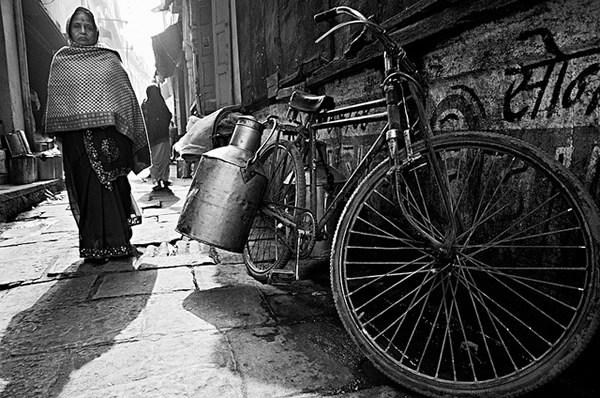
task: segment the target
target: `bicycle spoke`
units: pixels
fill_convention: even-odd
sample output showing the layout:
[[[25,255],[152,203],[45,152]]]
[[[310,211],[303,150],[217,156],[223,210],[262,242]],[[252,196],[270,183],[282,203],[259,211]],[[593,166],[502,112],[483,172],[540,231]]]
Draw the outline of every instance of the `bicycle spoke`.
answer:
[[[471,277],[466,285],[472,305],[475,311],[480,332],[483,341],[486,348],[487,355],[491,366],[494,378],[499,376],[489,340],[492,338],[486,338],[487,334],[484,329],[482,322],[483,318],[480,313],[480,310],[477,310],[477,303],[481,304],[481,310],[484,310],[483,314],[493,328],[495,335],[500,342],[503,349],[503,352],[510,361],[513,370],[517,370],[517,365],[501,334],[496,321],[492,314],[491,309],[486,305],[481,293],[480,289],[471,289],[471,285],[475,285],[475,281]],[[466,267],[462,266],[461,271],[463,274],[466,281],[467,279]]]
[[[480,197],[473,217],[473,221],[471,229],[471,235],[476,231],[478,225],[482,225],[486,217],[486,215],[489,208],[494,208],[496,204],[505,198],[510,195],[510,189],[499,197],[495,197],[504,185],[498,183],[489,197],[489,199],[482,195]],[[492,182],[495,168],[494,168],[498,161],[499,160],[495,157],[488,168],[488,172],[486,175],[486,184],[482,192],[486,192],[488,187]],[[513,167],[514,157],[508,165],[509,169]],[[510,205],[510,201],[507,205],[498,209],[498,212]],[[472,236],[464,238],[465,242],[469,242]],[[495,214],[493,214],[486,218],[491,218]],[[484,153],[480,150],[478,150],[480,154]],[[482,205],[485,208],[482,210]],[[494,201],[493,198],[496,198]],[[464,189],[466,189],[465,185]]]
[[[436,279],[436,274],[428,273],[430,277],[422,280],[422,282],[417,285],[414,290],[406,293],[401,299],[396,302],[391,304],[382,311],[377,314],[364,323],[366,326],[370,324],[387,311],[399,305],[405,298],[413,296],[413,299],[406,309],[403,314],[398,317],[396,321],[395,321],[386,328],[382,330],[378,330],[378,333],[374,335],[375,340],[380,337],[397,322],[401,323],[406,317],[411,310],[423,300],[427,300],[429,296],[425,295],[420,296],[417,300],[413,300],[419,296],[418,293],[422,287],[431,281]],[[431,289],[434,289],[438,285],[442,283],[441,279],[437,284],[432,285]],[[396,287],[402,282],[398,282],[394,287]],[[380,298],[384,294],[380,294],[377,298]],[[388,291],[393,290],[390,287]],[[375,300],[370,300],[370,303]],[[390,340],[391,343],[394,340]]]
[[[396,223],[392,221],[382,214],[375,208],[369,205],[370,210],[371,210],[381,218],[383,219],[392,227],[398,232],[407,237],[410,238],[407,232],[401,229]],[[397,203],[393,201],[378,190],[375,190],[375,194],[381,199],[385,201],[396,209],[396,215],[403,214],[402,210],[398,207]],[[413,218],[416,224],[421,224],[417,220]],[[437,230],[438,236],[442,236]],[[408,216],[405,213],[404,216]],[[425,226],[422,227],[425,228]]]
[[[495,268],[483,263],[472,257],[466,257],[472,262],[478,264],[478,267],[472,267],[464,266],[463,269],[480,272],[483,272],[492,277],[500,283],[505,284],[499,279],[500,275],[521,286],[526,288],[533,293],[536,293],[553,302],[561,305],[570,310],[575,311],[576,307],[560,301],[554,296],[534,287],[524,282],[534,282],[549,287],[555,287],[573,290],[573,293],[579,294],[581,287],[565,285],[553,282],[549,282],[538,279],[527,278],[509,274],[500,269]],[[525,297],[519,297],[528,304],[532,304]],[[555,322],[555,319],[552,318],[547,314],[549,321]],[[512,288],[506,286],[508,291],[512,291]],[[581,272],[584,270],[579,270],[577,271]]]
[[[498,235],[495,239],[496,240],[506,233],[510,230],[518,228],[520,224],[528,218],[533,216],[536,213],[546,204],[550,202],[554,198],[549,198],[548,200],[541,204],[537,207],[533,209],[526,214],[522,215],[519,219],[515,220],[512,225],[508,226],[502,233]],[[518,233],[523,233],[540,226],[571,212],[573,209],[567,209],[560,213],[555,215],[549,218],[547,218],[537,223],[532,225],[521,231]],[[559,233],[563,231],[559,230],[555,232]],[[473,232],[475,229],[473,227]],[[494,243],[493,241],[489,243]],[[511,237],[507,238],[510,239]]]
[[[337,293],[334,297],[344,323],[358,342],[363,342],[369,354],[381,361],[383,368],[398,369],[412,381],[430,380],[450,391],[465,391],[487,385],[497,386],[520,377],[526,369],[534,369],[553,361],[553,355],[572,339],[572,331],[586,318],[582,313],[597,294],[590,288],[597,285],[596,254],[586,216],[575,195],[547,176],[544,168],[490,140],[483,145],[472,142],[478,138],[462,139],[439,138],[449,144],[435,151],[436,159],[441,162],[443,182],[450,190],[451,207],[445,205],[429,165],[429,153],[394,169],[384,163],[361,186],[348,205],[337,232],[335,255],[332,259],[332,286]],[[455,240],[444,241],[450,222],[445,211],[452,208],[458,229]],[[439,240],[447,249],[421,238],[421,230]]]
[[[404,324],[404,321],[408,318],[406,316],[411,309],[416,307],[418,303],[417,299],[420,295],[421,291],[427,285],[424,283],[419,283],[419,290],[415,292],[407,308],[397,321],[390,324],[390,327],[397,323],[393,334],[390,338],[385,352],[389,351],[392,346],[392,344],[400,332],[400,330]],[[426,302],[430,297],[430,293],[434,287],[433,283],[429,288],[429,292],[421,295]],[[421,306],[420,313],[417,319],[423,319],[423,314],[426,307],[425,303]],[[407,346],[412,339],[416,330],[416,326],[411,330],[411,335],[407,339]],[[407,352],[407,347],[403,348],[402,353]],[[402,359],[407,358],[404,354]]]
[[[443,237],[443,235],[440,230],[436,228],[432,221],[434,219],[430,216],[428,206],[424,205],[420,206],[416,203],[426,204],[427,201],[422,188],[420,179],[417,175],[416,170],[412,171],[418,195],[415,196],[407,181],[406,181],[402,174],[403,185],[406,189],[410,197],[404,197],[399,194],[398,195],[400,199],[406,199],[406,201],[410,206],[420,216],[418,220],[413,217],[414,222],[418,224],[423,229],[430,232],[430,235],[439,239]],[[408,217],[408,214],[404,215]]]
[[[297,242],[295,238],[296,230],[293,226],[297,221],[298,209],[304,207],[305,197],[305,184],[303,167],[297,149],[289,142],[283,140],[270,146],[261,153],[259,160],[269,181],[266,188],[262,205],[254,219],[250,234],[243,253],[247,271],[254,278],[261,281],[266,281],[271,270],[284,267],[294,250]]]
[[[463,199],[466,197],[467,190],[467,186],[466,184],[461,187],[460,193],[457,196],[455,206],[455,217],[459,217],[459,209]],[[476,173],[475,169],[478,162],[473,161],[469,170],[463,178],[459,175],[454,176],[454,179],[466,180],[469,181]],[[453,158],[447,155],[447,151],[443,151],[444,156],[442,156],[446,171],[449,167],[447,160]],[[486,181],[482,191],[485,191],[492,180],[491,178],[484,178],[487,176],[481,176],[482,180]],[[452,169],[458,170],[458,174],[462,169],[463,157],[460,157],[458,165]],[[451,184],[449,173],[446,173],[446,183],[449,188]],[[482,198],[480,198],[475,214],[477,214],[483,202]],[[481,157],[483,152],[479,149],[475,157]],[[488,168],[489,172],[493,169],[494,160],[491,167]]]
[[[431,274],[431,272],[423,272],[430,263],[426,263],[414,272],[403,273],[404,278],[402,278],[398,281],[386,289],[382,291],[360,306],[355,309],[360,310],[365,306],[376,300],[390,291],[397,287],[404,282],[409,278],[419,274]],[[396,271],[401,268],[400,266],[390,273],[387,273],[379,277],[374,279],[363,285],[359,288],[349,292],[348,297],[359,292],[362,289],[368,287],[373,284],[379,281],[383,278],[388,277],[396,273]],[[388,307],[382,312],[373,317],[370,321],[364,323],[367,324],[379,317],[389,309],[393,307],[404,299],[404,297],[397,302],[392,304]],[[406,295],[410,295],[411,292],[407,292]],[[424,282],[428,282],[425,279]]]
[[[485,297],[490,303],[495,305],[500,311],[506,315],[508,315],[509,319],[515,322],[523,327],[523,330],[527,330],[530,332],[550,347],[552,343],[544,337],[538,332],[535,329],[532,324],[525,323],[525,320],[518,317],[511,313],[506,309],[495,299],[488,294],[482,292],[483,297]],[[506,287],[509,292],[512,293],[523,301],[531,306],[535,309],[531,302],[518,293],[513,289],[508,286],[496,278],[496,281],[505,287]],[[559,324],[545,313],[541,311],[537,311],[546,317],[549,320],[553,322],[562,328],[565,326]],[[477,288],[476,284],[474,287],[472,288]],[[534,357],[531,353],[532,359]],[[521,346],[524,348],[524,345]]]

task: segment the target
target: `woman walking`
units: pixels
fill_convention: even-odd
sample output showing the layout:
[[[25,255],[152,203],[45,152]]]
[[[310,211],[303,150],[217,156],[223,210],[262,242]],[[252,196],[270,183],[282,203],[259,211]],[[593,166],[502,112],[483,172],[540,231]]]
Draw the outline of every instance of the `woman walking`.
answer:
[[[119,54],[98,42],[99,31],[92,12],[83,7],[78,7],[68,21],[67,30],[70,45],[62,48],[56,53],[52,61],[49,78],[46,123],[46,131],[58,138],[62,149],[66,183],[71,209],[79,229],[79,250],[81,258],[102,263],[112,258],[135,255],[135,250],[130,241],[132,234],[131,225],[141,222],[141,218],[135,215],[135,208],[127,175],[132,171],[138,173],[150,164],[148,142],[141,110],[127,74],[122,65]]]
[[[167,106],[161,94],[159,87],[155,85],[149,85],[146,90],[147,99],[144,100],[141,107],[145,119],[151,151],[152,165],[150,169],[150,174],[152,181],[155,185],[152,190],[166,189],[169,185],[171,148],[169,131],[172,115]]]

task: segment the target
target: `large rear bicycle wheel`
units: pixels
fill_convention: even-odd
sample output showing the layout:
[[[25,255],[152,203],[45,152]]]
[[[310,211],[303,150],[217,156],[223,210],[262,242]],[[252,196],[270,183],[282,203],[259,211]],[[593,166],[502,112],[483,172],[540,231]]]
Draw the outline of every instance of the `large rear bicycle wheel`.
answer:
[[[423,143],[415,145],[419,158],[392,170],[386,160],[370,173],[354,193],[341,216],[336,232],[331,259],[331,279],[335,302],[344,326],[365,355],[389,377],[408,388],[433,397],[515,396],[534,389],[554,377],[575,359],[592,337],[599,324],[598,248],[600,219],[594,203],[576,178],[563,167],[538,149],[505,135],[466,132],[436,136],[433,141],[435,157],[441,164],[450,195],[454,214],[448,214],[431,168],[431,159]],[[450,216],[459,221],[456,238],[447,236]],[[444,244],[444,251],[424,239],[427,234]]]
[[[297,233],[297,229],[287,224],[281,220],[297,223],[306,201],[306,186],[302,160],[299,151],[290,141],[280,140],[277,144],[273,143],[264,150],[259,158],[268,179],[268,183],[262,204],[255,217],[244,251],[243,256],[247,271],[253,278],[262,282],[266,282],[272,269],[284,267],[295,249]]]

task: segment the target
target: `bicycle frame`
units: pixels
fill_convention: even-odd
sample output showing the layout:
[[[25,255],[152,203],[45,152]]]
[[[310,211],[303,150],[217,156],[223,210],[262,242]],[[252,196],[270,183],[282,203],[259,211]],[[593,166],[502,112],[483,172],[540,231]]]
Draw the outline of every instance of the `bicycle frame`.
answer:
[[[308,166],[310,178],[310,194],[308,210],[316,215],[317,201],[316,195],[317,189],[316,167],[318,155],[317,148],[316,131],[322,129],[374,122],[387,121],[389,112],[380,112],[373,114],[351,117],[330,121],[312,123],[312,115],[307,115],[307,121],[302,125],[280,123],[276,117],[268,116],[274,123],[272,133],[275,137],[274,143],[278,143],[282,134],[297,134],[298,138],[293,141],[298,145],[306,138],[307,142],[301,145],[307,145]],[[361,179],[368,171],[368,165],[381,150],[384,146],[388,124],[386,124],[370,147],[367,153],[360,161],[358,165],[327,207],[323,215],[317,222],[317,233],[319,238],[324,237],[320,232],[331,219],[342,202],[350,195]],[[384,99],[355,104],[350,106],[336,108],[327,112],[318,113],[318,119],[325,119],[330,117],[352,112],[374,109],[386,103]],[[274,217],[286,225],[295,227],[295,224],[290,220],[269,212],[270,216]],[[259,148],[256,158],[260,155],[263,148]],[[302,134],[305,129],[308,134]]]
[[[393,41],[379,26],[352,9],[345,7],[338,7],[336,13],[343,13],[353,16],[355,20],[339,24],[332,28],[317,40],[317,42],[341,27],[354,23],[359,23],[372,30],[385,48],[383,55],[384,67],[384,79],[381,85],[383,95],[382,99],[319,112],[303,112],[290,106],[286,115],[288,122],[280,123],[277,116],[268,117],[274,122],[271,134],[257,152],[255,159],[262,155],[262,151],[274,134],[277,147],[282,134],[297,135],[292,141],[300,150],[304,165],[308,168],[309,184],[309,194],[307,208],[299,210],[310,213],[315,232],[301,230],[296,224],[297,220],[291,219],[264,208],[264,212],[284,225],[295,230],[299,237],[310,235],[310,241],[326,240],[325,228],[369,171],[375,157],[387,143],[387,154],[392,170],[398,170],[401,166],[416,160],[412,147],[413,136],[420,133],[429,150],[424,156],[431,157],[431,167],[442,196],[443,205],[451,220],[446,236],[442,239],[437,239],[415,222],[412,217],[407,217],[408,221],[422,238],[443,257],[456,240],[458,227],[452,202],[449,195],[449,187],[441,163],[435,156],[431,141],[434,135],[426,119],[423,90],[416,78],[416,69],[408,59],[404,50]],[[374,122],[385,121],[385,125],[370,148],[338,192],[331,199],[328,205],[324,205],[323,214],[317,219],[321,209],[317,209],[317,166],[319,158],[327,163],[317,148],[316,131],[320,129]],[[370,111],[385,106],[385,111],[345,118],[331,119],[341,115],[357,111]],[[410,211],[405,206],[401,191],[396,192],[402,213],[409,215]],[[413,119],[408,113],[417,113]],[[395,171],[394,178],[400,178]]]
[[[406,110],[408,100],[412,98],[416,105],[419,120],[423,121],[421,128],[425,141],[429,142],[433,134],[429,126],[426,122],[425,109],[422,103],[422,90],[418,82],[407,73],[397,70],[404,64],[405,69],[412,70],[412,65],[404,58],[403,53],[396,54],[384,52],[385,77],[382,87],[385,97],[378,100],[368,101],[315,114],[307,114],[304,123],[281,123],[274,118],[275,122],[272,133],[275,134],[275,143],[279,140],[282,133],[297,134],[296,145],[307,146],[308,167],[310,178],[310,194],[308,208],[313,215],[317,214],[317,162],[320,155],[317,150],[316,130],[383,121],[387,122],[373,143],[339,191],[331,200],[320,219],[316,220],[317,240],[322,240],[325,236],[323,232],[325,227],[370,169],[369,166],[387,143],[389,161],[394,165],[405,160],[400,159],[399,148],[404,148],[408,161],[412,161],[411,121]],[[329,120],[333,117],[358,111],[367,111],[379,108],[385,105],[386,111],[351,117]],[[415,229],[435,247],[441,247],[442,243],[427,234],[418,225],[414,225]],[[440,184],[445,184],[439,164],[436,161],[434,171]],[[449,234],[451,237],[456,235],[456,226],[453,219]],[[270,214],[289,226],[294,225],[292,221]],[[450,198],[445,197],[448,214],[452,214]],[[408,96],[404,92],[402,82],[407,82],[409,89]]]

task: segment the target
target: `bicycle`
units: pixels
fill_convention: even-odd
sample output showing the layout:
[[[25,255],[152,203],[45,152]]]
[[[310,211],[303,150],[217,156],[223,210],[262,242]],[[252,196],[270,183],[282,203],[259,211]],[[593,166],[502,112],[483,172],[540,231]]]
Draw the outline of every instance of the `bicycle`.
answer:
[[[264,201],[256,216],[243,255],[249,274],[265,282],[293,258],[297,260],[310,254],[315,241],[326,238],[326,225],[343,206],[329,258],[333,297],[343,325],[362,352],[384,373],[404,387],[432,397],[459,396],[463,397],[514,396],[530,391],[549,381],[575,360],[598,328],[600,295],[598,268],[599,218],[594,201],[573,174],[541,150],[510,136],[489,132],[463,131],[434,135],[426,119],[424,91],[405,52],[379,25],[349,7],[337,7],[314,16],[317,23],[343,14],[351,18],[332,27],[317,42],[347,25],[361,24],[384,46],[383,99],[337,109],[329,96],[296,93],[291,97],[285,122],[270,116],[271,134],[256,156],[269,179]],[[315,137],[318,128],[383,120],[387,124],[342,188],[330,186],[328,203],[318,217],[317,172],[326,160]],[[375,108],[385,105],[385,111],[347,118],[332,117],[349,110]],[[383,152],[384,160],[372,166]]]

